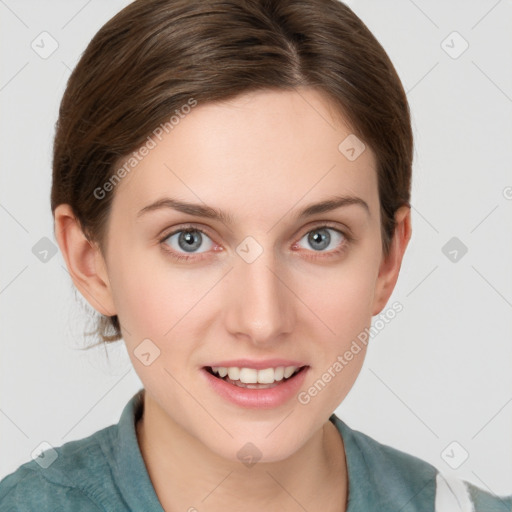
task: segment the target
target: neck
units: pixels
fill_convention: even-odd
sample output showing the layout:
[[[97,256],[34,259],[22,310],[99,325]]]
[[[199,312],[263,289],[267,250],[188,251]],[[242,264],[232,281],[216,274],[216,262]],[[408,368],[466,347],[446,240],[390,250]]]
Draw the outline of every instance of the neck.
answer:
[[[136,427],[138,442],[151,480],[164,510],[206,510],[210,512],[242,509],[248,512],[260,512],[263,507],[270,507],[275,510],[291,511],[300,509],[344,512],[346,507],[348,482],[345,455],[342,437],[334,425],[329,420],[296,452],[286,459],[276,462],[259,462],[249,467],[239,462],[227,460],[215,453],[174,422],[145,391],[144,396],[144,412]]]

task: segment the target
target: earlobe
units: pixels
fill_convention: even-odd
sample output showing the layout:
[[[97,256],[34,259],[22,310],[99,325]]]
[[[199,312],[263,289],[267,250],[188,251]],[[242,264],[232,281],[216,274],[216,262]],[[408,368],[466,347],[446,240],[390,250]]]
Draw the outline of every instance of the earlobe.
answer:
[[[102,315],[111,316],[116,314],[110,284],[104,259],[97,245],[90,242],[85,236],[78,221],[75,217],[69,204],[60,204],[55,210],[55,236],[74,284],[91,306]]]
[[[381,312],[387,303],[395,287],[398,277],[404,255],[412,233],[410,211],[410,206],[402,206],[395,214],[395,229],[388,256],[383,258],[380,266],[375,289],[374,302],[372,316],[376,315]]]

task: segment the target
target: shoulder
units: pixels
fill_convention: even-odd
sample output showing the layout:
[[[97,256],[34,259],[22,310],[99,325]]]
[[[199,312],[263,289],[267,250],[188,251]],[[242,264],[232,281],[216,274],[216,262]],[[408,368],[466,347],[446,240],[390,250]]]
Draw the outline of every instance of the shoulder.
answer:
[[[430,464],[416,457],[379,442],[367,435],[351,428],[336,416],[332,415],[330,419],[335,425],[342,436],[347,464],[349,485],[349,510],[370,510],[379,510],[379,512],[393,512],[400,510],[411,512],[434,512],[437,469]]]
[[[480,488],[469,482],[459,479],[455,476],[446,474],[444,475],[439,472],[437,476],[436,507],[436,512],[450,512],[454,511],[459,512],[512,512],[512,495],[506,496],[499,496]]]
[[[350,429],[346,424],[342,429],[345,438],[347,438],[356,446],[369,468],[383,467],[392,475],[399,475],[407,480],[416,478],[420,475],[427,478],[431,478],[435,477],[437,469],[429,463],[417,457],[385,444],[381,443],[364,433],[356,430]],[[345,435],[350,432],[350,436]]]
[[[331,419],[342,435],[345,445],[348,468],[357,478],[358,482],[351,485],[349,480],[349,491],[363,503],[375,506],[380,510],[436,511],[463,512],[512,512],[512,496],[499,497],[472,484],[451,476],[446,476],[430,463],[417,457],[377,441],[364,433],[352,429],[333,414]]]
[[[112,495],[108,488],[113,485],[109,463],[110,456],[109,451],[113,445],[117,434],[115,425],[101,430],[86,438],[66,443],[58,447],[52,447],[42,452],[37,459],[23,464],[0,481],[0,509],[5,512],[12,511],[26,512],[31,511],[39,512],[69,509],[70,505],[75,510],[96,512],[103,509],[108,495]]]
[[[464,482],[469,494],[472,503],[473,503],[475,512],[512,512],[512,495],[503,496],[499,496],[486,491],[468,482]]]
[[[48,480],[30,462],[21,466],[13,473],[5,477],[0,483],[0,511],[5,512],[21,512],[66,510],[66,507],[73,506],[73,509],[89,512],[96,512],[104,509],[100,507],[78,487],[72,487],[55,483]]]

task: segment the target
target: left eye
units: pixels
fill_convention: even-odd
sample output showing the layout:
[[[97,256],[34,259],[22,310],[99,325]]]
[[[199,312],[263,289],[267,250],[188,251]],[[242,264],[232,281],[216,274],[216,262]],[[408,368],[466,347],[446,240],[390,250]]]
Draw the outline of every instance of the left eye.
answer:
[[[213,246],[212,240],[203,232],[197,229],[190,229],[184,230],[177,231],[166,237],[164,241],[172,241],[169,244],[173,249],[179,252],[181,250],[190,253],[205,252]],[[209,240],[209,246],[203,251],[195,251],[203,244],[203,239]],[[172,242],[177,242],[178,247],[174,246]]]
[[[332,241],[336,242],[332,250],[343,244],[344,234],[333,228],[323,227],[312,229],[303,236],[299,242],[305,239],[310,246],[316,251],[322,251],[327,248],[328,248]],[[330,232],[335,233],[331,236]]]

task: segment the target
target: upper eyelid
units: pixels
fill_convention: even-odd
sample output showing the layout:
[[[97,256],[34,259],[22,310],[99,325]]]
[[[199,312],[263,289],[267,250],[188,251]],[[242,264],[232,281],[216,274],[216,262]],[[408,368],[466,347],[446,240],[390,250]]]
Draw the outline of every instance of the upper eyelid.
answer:
[[[178,233],[188,231],[194,231],[196,230],[212,238],[207,229],[198,226],[192,225],[182,225],[184,226],[179,226],[176,228],[171,229],[167,234],[164,234],[159,237],[163,240],[164,240]],[[164,230],[164,233],[166,233],[166,230]]]
[[[342,224],[345,228],[340,228],[338,223],[332,221],[319,220],[313,221],[297,232],[302,233],[299,238],[300,239],[312,230],[324,227],[338,231],[348,240],[353,239],[353,236],[349,227]],[[174,235],[183,231],[192,230],[196,230],[206,235],[215,243],[214,237],[209,233],[209,229],[199,226],[194,223],[187,223],[174,228],[168,233],[159,238],[162,242]],[[299,235],[294,235],[295,237]]]

